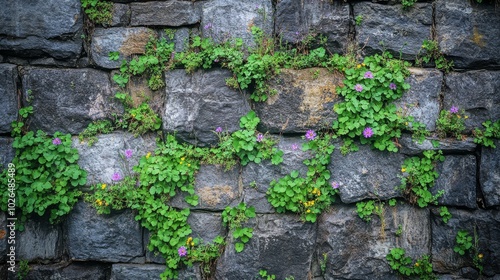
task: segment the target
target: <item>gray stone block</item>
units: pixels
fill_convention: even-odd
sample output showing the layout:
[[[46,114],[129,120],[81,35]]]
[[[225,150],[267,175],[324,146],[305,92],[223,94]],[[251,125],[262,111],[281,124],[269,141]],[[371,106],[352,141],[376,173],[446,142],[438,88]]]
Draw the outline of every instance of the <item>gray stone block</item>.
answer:
[[[75,262],[70,264],[62,262],[57,264],[45,265],[30,264],[30,271],[24,280],[51,280],[55,279],[62,280],[83,280],[87,279],[100,280],[107,280],[111,266],[107,264],[88,262]]]
[[[23,259],[32,262],[36,261],[41,263],[45,263],[52,260],[52,261],[60,259],[62,257],[63,249],[63,242],[62,229],[60,225],[51,225],[47,219],[33,216],[32,219],[27,221],[25,225],[25,230],[21,232],[17,232],[16,239],[16,254],[17,259]]]
[[[456,106],[460,109],[464,109],[469,118],[465,120],[465,125],[467,130],[471,130],[475,127],[482,127],[482,123],[488,120],[494,121],[500,119],[500,94],[497,93],[500,91],[500,71],[491,71],[479,70],[460,73],[453,72],[445,76],[445,86],[443,104],[443,110],[449,110],[452,106]]]
[[[276,35],[280,36],[283,43],[288,43],[295,44],[303,40],[310,34],[321,35],[327,37],[326,48],[333,53],[345,53],[349,38],[350,8],[348,4],[337,1],[311,1],[289,0],[278,1],[276,8]],[[319,37],[315,38],[319,43]]]
[[[405,204],[392,207],[385,204],[383,214],[383,221],[376,216],[368,223],[359,218],[354,205],[334,205],[332,211],[320,216],[318,221],[317,256],[322,259],[323,254],[327,254],[326,270],[325,279],[400,279],[387,264],[386,256],[392,248],[399,247],[405,249],[406,255],[414,259],[430,254],[431,237],[429,211]],[[402,232],[399,237],[395,233],[401,225]]]
[[[81,39],[83,22],[82,17],[81,5],[79,0],[52,0],[48,1],[38,1],[22,2],[2,1],[0,15],[0,46],[0,50],[10,54],[29,57],[35,57],[45,55],[49,55],[56,58],[74,58],[80,55],[82,48],[82,41]]]
[[[152,30],[144,27],[134,27],[132,28],[120,27],[114,28],[96,28],[92,36],[91,51],[92,58],[97,66],[108,69],[115,69],[119,68],[123,60],[129,57],[133,54],[144,54],[146,45],[151,37],[155,34]],[[109,52],[119,52],[119,59],[113,61],[109,59]]]
[[[386,50],[399,57],[400,53],[403,60],[414,60],[419,51],[423,41],[430,39],[432,22],[432,3],[415,3],[411,9],[403,10],[402,5],[384,5],[367,2],[354,3],[354,17],[362,16],[362,23],[355,27],[357,35],[356,37],[357,45],[364,49],[365,55],[371,55],[375,53],[380,53]]]
[[[272,214],[259,215],[254,219],[249,221],[249,226],[253,227],[253,236],[247,244],[242,252],[236,253],[234,246],[234,241],[231,236],[224,252],[217,264],[216,279],[248,279],[257,276],[260,270],[267,270],[269,274],[275,274],[277,279],[283,279],[289,276],[293,276],[297,279],[307,279],[308,272],[311,264],[316,236],[316,225],[309,223],[303,223],[296,215]]]
[[[32,130],[41,129],[49,134],[53,134],[57,131],[64,133],[78,134],[84,130],[91,121],[111,117],[112,113],[118,113],[122,111],[122,105],[114,98],[114,94],[111,90],[108,73],[93,69],[60,69],[38,68],[27,68],[23,76],[24,99],[29,95],[32,100],[31,104],[33,107],[34,112],[30,119],[30,127]]]
[[[500,28],[490,28],[493,26],[500,26],[500,12],[494,7],[493,2],[484,1],[480,4],[473,2],[457,0],[440,0],[436,2],[435,14],[436,22],[436,32],[437,38],[441,52],[453,60],[456,68],[483,68],[494,67],[498,68],[500,65]]]
[[[0,262],[4,263],[7,261],[8,245],[8,236],[9,232],[7,226],[7,216],[5,212],[0,212],[0,236],[5,236],[1,239],[0,244]]]
[[[5,168],[7,168],[9,163],[12,162],[13,159],[15,155],[15,151],[12,145],[14,138],[0,137],[0,172]]]
[[[130,14],[131,16],[130,8],[128,5],[124,4],[114,3],[113,5],[111,25],[113,27],[121,27],[126,26],[129,24],[130,20]]]
[[[156,279],[161,280],[160,275],[165,269],[166,265],[146,264],[142,265],[134,264],[113,264],[111,271],[111,280],[119,280],[124,279],[131,280]]]
[[[406,155],[415,155],[420,154],[424,151],[429,150],[441,150],[444,152],[452,153],[463,152],[472,152],[476,150],[477,144],[473,143],[473,138],[467,137],[465,140],[461,141],[451,138],[445,139],[441,139],[428,137],[421,143],[417,140],[412,139],[412,136],[408,134],[403,134],[401,138],[398,140],[400,145],[400,152]],[[439,146],[435,147],[433,146],[432,141],[438,141]]]
[[[131,16],[131,26],[176,26],[191,25],[200,22],[201,18],[201,7],[192,1],[180,1],[174,0],[164,2],[156,1],[141,3],[134,3],[130,4]]]
[[[222,127],[225,131],[232,132],[240,129],[239,123],[239,119],[250,111],[250,107],[245,95],[237,91],[226,86],[225,79],[232,76],[229,71],[225,70],[215,69],[207,71],[197,71],[192,74],[188,74],[182,69],[170,71],[165,77],[166,93],[165,108],[163,116],[163,129],[168,133],[175,133],[177,137],[189,143],[204,146],[218,143],[218,137],[214,132],[217,127]]]
[[[308,69],[298,70],[283,69],[280,75],[272,80],[269,87],[277,91],[275,95],[269,97],[266,102],[260,102],[255,104],[255,110],[261,121],[258,128],[263,131],[268,131],[272,133],[304,133],[309,129],[319,129],[331,126],[332,121],[336,119],[336,115],[333,111],[334,104],[341,101],[336,92],[336,87],[342,84],[343,75],[338,72],[331,73],[325,69],[321,68],[312,68]],[[319,71],[319,76],[314,79],[315,71]]]
[[[16,83],[18,78],[17,66],[12,64],[0,64],[0,104],[2,104],[2,110],[0,110],[0,133],[7,133],[11,131],[11,123],[17,120],[18,114],[18,108],[17,87]]]
[[[82,202],[80,202],[75,205],[66,222],[66,244],[69,256],[71,260],[86,261],[94,260],[108,262],[144,262],[144,252],[142,234],[142,229],[137,221],[134,220],[135,215],[131,210],[127,210],[117,213],[109,215],[98,215],[95,209]]]
[[[484,197],[484,202],[487,207],[498,206],[500,205],[500,140],[495,140],[496,149],[488,148],[482,148],[480,167],[480,172],[479,177],[481,189]]]

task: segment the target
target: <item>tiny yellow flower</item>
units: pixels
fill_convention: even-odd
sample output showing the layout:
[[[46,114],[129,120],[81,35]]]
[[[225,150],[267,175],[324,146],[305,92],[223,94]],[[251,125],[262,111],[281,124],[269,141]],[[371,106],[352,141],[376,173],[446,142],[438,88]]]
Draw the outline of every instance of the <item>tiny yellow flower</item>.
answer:
[[[456,115],[458,116],[456,117],[460,119],[462,117],[460,115]]]
[[[192,165],[188,163],[189,164],[187,164],[189,168],[190,166]]]
[[[405,122],[405,125],[408,126],[408,122]]]
[[[182,161],[178,164],[182,165],[184,163]]]
[[[182,156],[181,161],[184,161],[185,159],[185,157],[183,157]]]
[[[403,172],[406,172],[406,168],[403,168],[402,167],[401,172],[405,173]]]
[[[103,190],[105,189],[107,185],[106,184],[102,184],[101,187]]]
[[[358,69],[361,68],[361,64],[358,64],[357,67]]]
[[[366,64],[364,63],[362,63],[362,66],[366,66]]]
[[[306,212],[306,213],[310,213],[311,211],[309,208]]]
[[[481,259],[484,257],[482,253],[480,253],[479,255],[478,253],[478,258]]]
[[[466,115],[464,117],[465,119],[469,119],[467,118],[470,116]]]
[[[151,156],[151,152],[148,152],[146,156],[146,158],[149,158]]]
[[[193,246],[196,244],[193,242],[191,242],[190,245]]]
[[[415,263],[415,267],[419,267],[419,263],[417,263],[419,262]]]

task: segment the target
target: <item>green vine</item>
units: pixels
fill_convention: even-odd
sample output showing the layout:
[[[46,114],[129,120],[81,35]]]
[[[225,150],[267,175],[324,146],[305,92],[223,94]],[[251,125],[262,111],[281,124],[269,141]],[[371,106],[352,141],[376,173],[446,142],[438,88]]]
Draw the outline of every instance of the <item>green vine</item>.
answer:
[[[404,277],[417,277],[422,280],[432,280],[437,279],[433,272],[432,264],[429,256],[425,255],[421,258],[415,261],[413,261],[410,257],[406,256],[405,250],[401,248],[394,248],[390,250],[390,253],[385,257],[388,261],[391,268],[399,273]]]

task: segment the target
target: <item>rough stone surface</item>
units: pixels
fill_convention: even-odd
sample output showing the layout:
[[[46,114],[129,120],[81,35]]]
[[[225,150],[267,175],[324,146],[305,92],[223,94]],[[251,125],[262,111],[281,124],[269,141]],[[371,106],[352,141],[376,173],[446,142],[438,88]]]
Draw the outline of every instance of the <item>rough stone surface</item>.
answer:
[[[473,2],[457,0],[440,0],[436,2],[436,32],[437,38],[441,52],[451,58],[454,62],[455,67],[460,68],[487,68],[489,67],[500,68],[500,28],[490,28],[493,26],[500,26],[500,11],[492,5],[493,3],[486,2],[479,4]]]
[[[487,207],[500,205],[500,159],[500,140],[495,140],[496,149],[488,148],[484,148],[482,149],[480,165],[480,184],[483,195],[484,196],[485,204]]]
[[[263,131],[268,131],[272,133],[293,133],[304,132],[310,129],[317,129],[330,127],[333,120],[337,118],[333,110],[334,103],[341,101],[336,92],[336,87],[342,84],[343,75],[338,72],[332,73],[323,68],[309,68],[311,69],[295,70],[283,69],[280,75],[271,81],[270,88],[274,89],[278,92],[265,102],[255,104],[255,110],[261,121],[258,128]],[[317,78],[314,78],[315,72],[319,74]]]
[[[0,133],[7,133],[11,131],[11,123],[17,119],[18,115],[17,88],[16,82],[18,73],[17,70],[17,66],[12,64],[0,64],[0,104],[2,104],[2,110],[0,110]]]
[[[0,138],[0,170],[4,170],[3,169],[8,167],[8,163],[10,163],[14,157],[15,155],[15,151],[13,147],[12,148],[13,138],[1,137]]]
[[[217,210],[222,211],[228,206],[234,207],[242,200],[242,191],[239,184],[239,171],[236,167],[226,172],[223,166],[209,165],[202,165],[195,177],[195,193],[199,198],[199,204],[196,206],[191,206],[184,201],[187,194],[183,192],[177,195],[169,202],[171,206],[181,208],[201,209],[214,211]]]
[[[423,41],[430,39],[432,22],[432,3],[415,3],[413,7],[407,11],[402,11],[402,5],[396,5],[392,6],[366,2],[354,3],[354,17],[362,16],[362,23],[355,27],[357,35],[356,38],[357,44],[364,49],[366,55],[371,55],[386,50],[398,56],[401,53],[403,59],[408,60],[414,60],[419,51]]]
[[[78,163],[81,168],[88,172],[87,184],[90,185],[101,183],[111,183],[113,174],[117,172],[123,177],[130,172],[132,172],[132,167],[138,164],[139,159],[156,148],[156,144],[154,135],[146,135],[135,137],[130,133],[118,132],[98,136],[98,141],[92,146],[88,146],[87,142],[80,142],[77,137],[73,138],[73,146],[78,150],[80,157]],[[134,155],[128,160],[123,158],[124,152],[128,149],[132,150]]]
[[[427,130],[431,131],[435,131],[435,123],[439,116],[439,97],[441,90],[441,86],[443,79],[443,75],[441,71],[433,69],[431,70],[416,68],[410,68],[411,75],[407,80],[411,87],[408,91],[403,94],[402,98],[396,102],[397,107],[401,109],[405,115],[413,116],[415,120],[424,124]]]
[[[348,41],[350,16],[349,5],[338,1],[311,1],[289,0],[278,1],[276,8],[276,34],[282,38],[283,42],[294,44],[301,41],[308,35],[313,34],[326,36],[327,40],[326,46],[329,51],[333,53],[342,53],[346,51],[346,45]]]
[[[28,220],[25,225],[25,230],[16,234],[16,257],[19,259],[24,259],[30,261],[48,262],[50,260],[56,260],[61,258],[63,252],[62,241],[62,230],[60,226],[56,225],[52,225],[45,219],[37,217],[33,217],[33,219]]]
[[[472,71],[461,73],[454,72],[445,76],[445,85],[443,105],[445,110],[449,110],[452,106],[456,106],[460,109],[464,109],[469,117],[465,122],[466,127],[469,131],[475,127],[482,127],[482,123],[487,120],[496,120],[500,119],[500,94],[497,93],[500,91],[500,71],[490,71],[481,70],[477,71]]]
[[[130,210],[126,210],[119,213],[108,215],[98,215],[95,209],[83,202],[80,202],[75,205],[66,222],[66,244],[70,259],[82,261],[95,260],[107,262],[131,262],[144,261],[144,252],[142,236],[142,229],[137,221],[134,220],[135,214]]]
[[[417,140],[412,138],[412,136],[408,134],[403,134],[399,140],[400,148],[400,152],[407,155],[415,155],[420,154],[426,150],[441,150],[448,153],[467,152],[472,152],[476,150],[477,144],[474,143],[472,138],[469,137],[462,141],[459,141],[453,138],[445,139],[431,138],[427,138],[421,143]],[[437,141],[439,144],[439,146],[434,147],[432,143],[433,141]]]
[[[210,37],[217,42],[222,42],[234,38],[242,38],[244,43],[248,45],[255,45],[251,31],[251,26],[256,26],[260,28],[267,34],[271,35],[273,28],[273,8],[271,0],[257,0],[253,1],[239,0],[228,1],[226,0],[210,0],[202,2],[202,18],[201,23],[202,33],[204,37]]]
[[[249,276],[258,275],[260,270],[267,270],[269,274],[275,274],[277,279],[283,279],[289,276],[293,276],[297,279],[307,279],[308,271],[311,264],[314,247],[314,243],[316,239],[316,225],[309,223],[303,223],[297,216],[280,214],[266,214],[258,216],[254,219],[249,221],[253,227],[253,236],[247,244],[242,252],[236,253],[234,246],[234,240],[229,241],[225,251],[218,261],[218,268],[216,272],[216,279],[248,279]]]
[[[239,129],[239,119],[250,111],[250,107],[245,95],[226,86],[225,79],[231,76],[230,72],[226,70],[215,69],[207,71],[198,71],[192,74],[188,74],[183,70],[175,70],[171,71],[167,74],[165,79],[166,87],[166,93],[165,108],[163,116],[163,127],[166,133],[176,133],[176,136],[184,141],[203,146],[203,145],[216,144],[218,140],[217,136],[214,132],[217,127],[222,127],[225,131],[233,132]]]
[[[113,5],[111,26],[116,27],[126,26],[129,24],[130,20],[130,14],[131,14],[129,6],[124,4],[114,3]]]
[[[456,243],[456,235],[459,230],[466,230],[473,239],[474,243],[474,227],[475,227],[479,243],[479,252],[484,255],[484,269],[483,273],[487,276],[492,276],[495,274],[500,274],[500,214],[499,210],[483,211],[485,210],[467,211],[450,208],[449,211],[452,217],[446,224],[442,221],[438,211],[432,211],[432,262],[434,271],[440,273],[445,273],[451,271],[458,271],[462,268],[473,267],[472,258],[468,255],[461,256],[453,250]]]
[[[429,210],[416,208],[406,204],[394,207],[384,206],[383,222],[375,215],[369,224],[359,218],[354,205],[335,205],[332,211],[321,216],[318,221],[317,257],[322,260],[323,254],[327,254],[326,272],[325,279],[400,279],[387,264],[386,256],[391,248],[398,247],[405,249],[406,255],[412,258],[420,258],[423,254],[430,254],[430,227]],[[401,224],[402,234],[398,237],[396,232]]]
[[[100,280],[104,280],[108,279],[108,272],[110,269],[110,265],[106,264],[89,262],[89,263],[74,262],[68,265],[67,263],[63,263],[51,265],[36,265],[30,264],[30,273],[23,279],[30,280],[82,280],[91,279]]]
[[[123,60],[133,54],[143,54],[145,50],[145,47],[150,38],[154,33],[152,30],[144,27],[134,27],[132,28],[120,27],[114,28],[96,28],[92,37],[91,50],[92,58],[96,65],[103,68],[110,69],[114,69],[119,68]],[[109,59],[109,52],[119,52],[119,59],[113,61]]]
[[[32,57],[47,55],[57,58],[71,58],[78,57],[82,49],[82,42],[81,38],[83,21],[82,16],[81,5],[79,0],[55,0],[45,1],[39,0],[35,1],[25,2],[1,0],[0,23],[0,50],[10,54]]]
[[[377,150],[371,150],[369,146],[360,144],[358,152],[349,153],[345,156],[341,155],[339,149],[335,150],[332,156],[331,163],[328,167],[331,173],[331,181],[339,183],[339,194],[343,203],[353,203],[367,198],[374,199],[386,199],[401,196],[401,192],[395,188],[400,185],[400,179],[397,175],[401,173],[401,166],[404,160],[404,155],[397,153],[393,153],[381,152]]]
[[[189,25],[197,23],[201,21],[201,7],[192,1],[180,1],[174,0],[163,2],[157,1],[141,3],[133,3],[130,5],[131,15],[131,26],[176,26]]]
[[[111,280],[119,280],[124,279],[131,280],[156,279],[161,280],[160,275],[165,269],[165,265],[149,264],[144,265],[128,264],[113,264],[111,271]]]
[[[437,194],[437,191],[444,190],[444,194],[438,200],[439,205],[455,206],[460,207],[477,208],[476,197],[476,158],[472,155],[450,155],[445,157],[445,162],[439,162],[436,169],[439,175],[439,176],[436,180],[435,185],[431,190],[432,194]]]
[[[32,99],[32,104],[34,112],[30,119],[30,129],[40,129],[50,134],[52,134],[57,131],[64,133],[78,134],[84,130],[91,121],[110,117],[113,112],[117,113],[121,111],[121,104],[114,99],[114,95],[111,91],[109,79],[107,73],[92,69],[59,69],[37,68],[27,68],[23,76],[24,99],[28,98]]]
[[[175,52],[182,52],[187,50],[189,45],[190,33],[195,33],[197,29],[192,29],[182,27],[184,28],[181,28],[175,29],[175,31],[173,39],[170,39],[168,35],[166,34],[164,30],[160,30],[160,37],[165,38],[169,43],[174,42],[175,44],[175,49],[174,47]]]

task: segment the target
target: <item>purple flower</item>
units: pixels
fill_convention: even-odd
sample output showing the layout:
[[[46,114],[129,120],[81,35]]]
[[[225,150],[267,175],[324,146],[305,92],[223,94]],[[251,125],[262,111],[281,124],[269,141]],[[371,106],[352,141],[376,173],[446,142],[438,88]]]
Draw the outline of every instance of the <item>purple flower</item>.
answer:
[[[450,109],[450,113],[451,113],[455,114],[458,113],[458,107],[454,106],[453,105]]]
[[[214,62],[217,63],[219,62],[219,59],[214,59]]]
[[[180,257],[184,257],[187,256],[187,251],[186,247],[182,246],[178,249],[178,254]]]
[[[257,142],[261,142],[263,139],[264,137],[260,132],[257,136],[256,140]]]
[[[121,177],[120,173],[116,172],[114,173],[113,174],[111,179],[114,181],[118,181],[122,180],[122,175]]]
[[[221,133],[222,132],[222,128],[221,127],[217,127],[215,131],[217,133]]]
[[[52,141],[53,145],[57,145],[55,146],[62,144],[62,143],[61,139],[56,137],[56,139],[55,137]]]
[[[372,73],[373,72],[368,71],[366,73],[365,71],[364,78],[372,79],[374,77]]]
[[[306,139],[310,141],[315,139],[316,135],[317,136],[315,132],[313,131],[315,130],[308,130],[305,135]]]
[[[291,145],[291,149],[295,151],[296,150],[298,149],[298,144],[295,143]]]
[[[298,36],[299,34],[298,30],[296,33],[295,31],[295,35]]]
[[[366,127],[363,131],[363,135],[365,138],[369,138],[373,135],[373,131],[372,128],[368,127]]]
[[[339,187],[339,183],[335,182],[332,182],[331,185],[333,189],[338,189]]]
[[[205,30],[207,30],[211,28],[212,28],[212,24],[211,23],[207,23],[204,27]]]
[[[397,88],[396,84],[394,83],[390,83],[389,88],[392,90],[396,90]]]
[[[362,85],[358,84],[356,84],[354,88],[356,91],[361,92],[363,89]]]
[[[125,150],[124,154],[127,159],[130,159],[132,157],[133,153],[134,152],[130,149],[126,149],[128,150]]]

